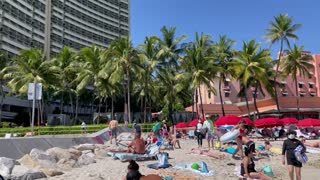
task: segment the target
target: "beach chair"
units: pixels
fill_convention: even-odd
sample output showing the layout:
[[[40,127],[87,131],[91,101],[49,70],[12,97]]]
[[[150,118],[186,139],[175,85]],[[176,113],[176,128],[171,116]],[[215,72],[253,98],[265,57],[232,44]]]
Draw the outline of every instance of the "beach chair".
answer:
[[[152,159],[156,159],[156,155],[159,153],[162,143],[158,143],[156,144],[151,144],[146,151],[145,154],[141,154],[125,153],[118,153],[108,152],[107,155],[112,157],[114,159],[118,159],[123,162],[133,160],[138,161],[142,161]]]

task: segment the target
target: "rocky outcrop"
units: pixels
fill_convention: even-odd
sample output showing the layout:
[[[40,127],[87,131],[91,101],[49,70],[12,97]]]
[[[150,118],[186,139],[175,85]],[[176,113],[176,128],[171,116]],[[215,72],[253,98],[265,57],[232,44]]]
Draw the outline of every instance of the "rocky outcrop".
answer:
[[[0,157],[0,174],[4,177],[10,177],[10,176],[15,165],[19,165],[19,164],[16,160],[4,157]]]
[[[79,158],[77,162],[77,166],[81,166],[90,164],[95,163],[96,163],[96,160],[92,157],[90,156],[92,155],[82,154]]]

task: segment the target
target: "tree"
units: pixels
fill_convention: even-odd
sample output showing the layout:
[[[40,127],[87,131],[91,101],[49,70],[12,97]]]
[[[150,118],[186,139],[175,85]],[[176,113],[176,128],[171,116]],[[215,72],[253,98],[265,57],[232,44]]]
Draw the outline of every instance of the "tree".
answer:
[[[138,83],[143,86],[141,87],[144,88],[140,91],[140,95],[145,98],[144,99],[144,109],[143,107],[144,112],[143,116],[144,122],[146,122],[147,110],[147,105],[151,106],[150,97],[150,92],[149,94],[150,89],[152,89],[149,85],[153,79],[153,74],[155,71],[160,61],[158,60],[157,55],[159,49],[158,47],[159,39],[154,36],[150,37],[146,37],[144,44],[140,45],[139,48],[139,52],[138,56],[142,63],[144,68],[143,67],[144,71],[142,82]]]
[[[296,93],[297,113],[298,111],[297,119],[300,119],[300,113],[299,96],[298,87],[297,76],[298,74],[303,77],[307,74],[308,75],[310,75],[310,70],[313,66],[311,62],[313,59],[311,55],[303,54],[304,50],[304,46],[299,47],[295,45],[294,46],[292,50],[284,50],[287,55],[282,61],[281,59],[281,68],[283,71],[285,77],[287,77],[291,74],[293,80],[295,84]]]
[[[0,56],[0,91],[1,95],[0,108],[0,125],[2,121],[2,111],[5,95],[4,88],[3,90],[4,82],[4,77],[5,73],[2,71],[7,65],[8,61],[8,57],[6,53],[1,53]]]
[[[244,94],[246,100],[246,104],[248,113],[248,117],[250,117],[250,112],[247,94],[248,93],[248,89],[252,83],[253,82],[257,83],[256,82],[258,81],[266,83],[268,82],[268,78],[266,72],[267,72],[266,68],[266,64],[270,63],[272,59],[271,58],[269,50],[264,49],[260,49],[260,44],[255,43],[255,40],[251,40],[251,41],[247,43],[245,42],[243,43],[243,47],[241,51],[240,50],[234,58],[232,64],[231,69],[234,73],[235,78],[237,78],[240,82],[242,86]]]
[[[190,43],[185,49],[185,56],[182,61],[181,65],[184,70],[179,76],[187,79],[187,82],[189,82],[193,91],[197,91],[198,90],[200,98],[200,104],[203,108],[202,95],[200,90],[200,86],[205,85],[211,92],[215,93],[215,89],[211,85],[212,80],[211,78],[213,73],[217,72],[214,68],[214,63],[212,55],[211,50],[212,43],[211,36],[202,34],[200,37],[196,33],[196,39],[194,43]],[[204,117],[204,111],[201,107],[202,113],[202,117]],[[199,112],[196,113],[199,114]]]
[[[163,80],[163,84],[167,84],[167,97],[169,98],[167,102],[168,102],[168,112],[169,110],[168,118],[172,123],[174,125],[173,117],[172,116],[173,110],[174,94],[175,90],[174,89],[175,84],[176,86],[177,81],[175,81],[175,77],[177,73],[178,69],[178,60],[180,59],[180,55],[183,51],[183,49],[179,47],[180,43],[186,38],[186,36],[176,37],[176,28],[167,28],[165,25],[161,30],[163,38],[159,42],[160,49],[157,55],[157,56],[161,61],[159,64],[157,75],[159,77],[160,81]]]
[[[59,80],[59,71],[52,65],[52,61],[47,61],[44,54],[42,50],[34,49],[30,49],[28,50],[23,50],[18,57],[14,59],[12,65],[4,68],[3,72],[5,73],[4,78],[9,80],[7,86],[12,89],[12,92],[18,95],[22,96],[26,96],[28,92],[28,86],[30,82],[36,84],[41,82],[43,86],[43,93],[48,89],[49,85]],[[32,133],[34,126],[34,122],[31,122],[32,128]]]
[[[215,43],[213,47],[215,59],[215,63],[218,67],[219,79],[219,94],[221,107],[223,116],[225,116],[224,103],[223,104],[222,93],[222,82],[225,82],[227,77],[229,77],[231,76],[229,67],[232,60],[233,54],[234,56],[234,51],[232,48],[232,47],[235,43],[236,42],[232,40],[227,38],[228,37],[224,35],[219,37],[219,41],[216,43]]]
[[[299,29],[302,25],[300,24],[293,24],[293,18],[288,16],[287,14],[283,15],[284,14],[281,14],[273,18],[275,20],[270,22],[270,26],[267,30],[267,41],[271,42],[271,44],[274,44],[280,41],[280,50],[278,58],[276,65],[276,73],[274,79],[275,82],[278,77],[278,74],[279,70],[280,60],[283,54],[283,44],[286,43],[286,44],[290,49],[290,39],[297,40],[299,36],[295,35],[295,31]],[[278,113],[280,114],[280,111],[278,99],[278,95],[276,83],[274,85],[274,89],[275,97],[277,108]]]
[[[109,55],[105,56],[107,57],[111,57],[113,62],[113,65],[115,69],[115,71],[112,75],[114,80],[119,81],[121,77],[120,77],[122,74],[122,78],[123,82],[125,82],[127,95],[124,95],[125,99],[125,112],[127,106],[127,113],[129,121],[130,124],[132,121],[131,115],[130,96],[131,76],[142,69],[141,63],[138,57],[137,56],[137,51],[133,46],[130,38],[128,37],[124,37],[126,38],[120,38],[112,43],[110,47],[111,52],[110,50]],[[125,118],[127,118],[126,115]]]

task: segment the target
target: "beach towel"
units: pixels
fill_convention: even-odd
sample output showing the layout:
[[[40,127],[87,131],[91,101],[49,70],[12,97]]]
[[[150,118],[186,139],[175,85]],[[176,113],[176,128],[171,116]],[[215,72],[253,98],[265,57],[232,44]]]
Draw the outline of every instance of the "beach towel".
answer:
[[[214,171],[213,170],[209,171],[206,163],[204,162],[194,162],[192,163],[181,163],[174,166],[174,168],[179,169],[188,170],[201,175],[206,176],[212,176],[214,175]],[[199,169],[195,169],[191,167],[198,163]]]
[[[279,148],[271,147],[269,151],[274,154],[277,155],[281,155],[282,154],[282,150]]]
[[[304,164],[307,163],[308,159],[308,158],[305,153],[302,152],[302,151],[304,147],[301,145],[299,145],[299,147],[298,145],[294,151],[294,154],[297,160]]]
[[[157,153],[158,163],[150,164],[146,166],[149,168],[154,169],[167,168],[172,166],[173,165],[169,164],[168,159],[168,153],[159,153],[158,155]]]

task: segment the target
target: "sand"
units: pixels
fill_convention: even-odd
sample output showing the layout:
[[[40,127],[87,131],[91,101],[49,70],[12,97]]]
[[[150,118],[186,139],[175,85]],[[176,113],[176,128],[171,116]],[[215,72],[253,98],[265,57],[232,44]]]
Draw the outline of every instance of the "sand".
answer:
[[[191,155],[187,154],[191,149],[197,147],[197,144],[195,140],[182,140],[181,145],[183,149],[177,149],[172,151],[168,151],[170,157],[169,162],[173,165],[179,163],[203,161],[208,164],[209,170],[215,170],[215,175],[210,177],[202,176],[189,171],[170,168],[159,170],[155,170],[147,168],[146,165],[158,162],[156,161],[149,161],[137,162],[140,166],[140,172],[143,174],[174,175],[182,177],[178,179],[197,179],[210,180],[214,179],[219,180],[228,180],[239,179],[234,174],[235,167],[240,165],[241,160],[236,160],[231,158],[231,155],[227,154],[227,158],[221,160],[199,155]],[[63,180],[67,179],[88,180],[96,180],[100,179],[111,180],[120,180],[126,175],[128,163],[117,160],[113,160],[110,156],[102,159],[98,159],[97,163],[79,168],[75,168],[68,172],[60,176],[47,178],[50,180]],[[271,166],[276,177],[275,179],[284,180],[289,179],[286,166],[281,164],[281,156],[273,156],[270,158],[259,159],[256,163],[256,170],[261,170],[261,168],[267,165]],[[308,154],[309,160],[308,164],[305,165],[302,170],[302,179],[311,180],[316,179],[320,179],[320,173],[318,169],[320,168],[320,154]],[[274,147],[281,147],[282,141],[271,142]],[[257,146],[264,142],[255,140]],[[205,150],[208,142],[204,142],[204,148]],[[233,163],[236,165],[226,165],[229,163]]]

